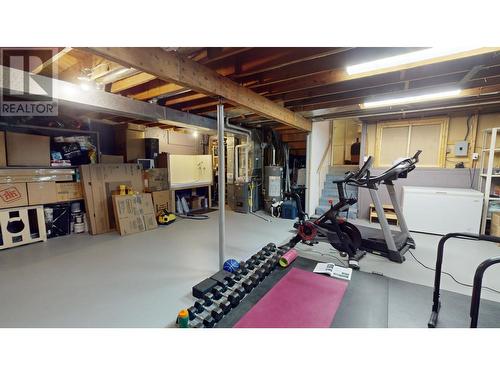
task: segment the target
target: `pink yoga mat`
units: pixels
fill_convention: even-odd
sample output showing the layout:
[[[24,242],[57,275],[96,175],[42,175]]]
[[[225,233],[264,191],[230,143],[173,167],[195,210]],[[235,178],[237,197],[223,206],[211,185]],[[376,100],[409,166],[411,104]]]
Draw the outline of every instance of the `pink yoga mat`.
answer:
[[[330,327],[347,288],[347,282],[295,268],[293,268],[251,309],[242,317],[234,327],[239,328],[326,328]]]

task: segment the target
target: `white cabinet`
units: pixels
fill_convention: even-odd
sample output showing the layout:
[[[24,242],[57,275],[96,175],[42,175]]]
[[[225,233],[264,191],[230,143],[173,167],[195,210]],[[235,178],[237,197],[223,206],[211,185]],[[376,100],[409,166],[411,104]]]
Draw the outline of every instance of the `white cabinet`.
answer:
[[[409,230],[414,231],[437,234],[444,234],[452,232],[465,232],[479,234],[481,221],[481,217],[483,202],[483,194],[477,190],[454,188],[403,186],[402,191],[402,200],[403,214],[406,220]]]

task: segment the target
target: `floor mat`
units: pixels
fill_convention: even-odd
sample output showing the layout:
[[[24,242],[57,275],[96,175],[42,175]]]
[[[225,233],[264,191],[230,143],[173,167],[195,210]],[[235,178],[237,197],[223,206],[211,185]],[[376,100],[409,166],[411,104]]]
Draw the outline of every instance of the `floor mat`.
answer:
[[[336,312],[341,303],[348,284],[344,281],[334,279],[296,268],[292,268],[264,297],[243,316],[235,326],[237,328],[325,328],[330,327]]]
[[[343,299],[330,326],[341,328],[426,328],[431,311],[433,288],[389,278],[384,276],[362,272],[354,272],[348,286]],[[278,282],[290,272],[290,268],[285,269],[277,268],[263,282],[241,301],[239,306],[232,310],[217,324],[217,328],[226,328],[235,326],[239,320],[263,298],[267,295]],[[469,313],[470,297],[457,293],[441,290],[441,297],[442,304],[437,327],[448,327],[463,328],[468,327],[470,320]],[[479,327],[500,327],[500,303],[482,299],[480,308]],[[293,262],[293,267],[309,271],[313,270],[317,262],[303,257],[299,257]],[[321,276],[329,280],[328,276]]]

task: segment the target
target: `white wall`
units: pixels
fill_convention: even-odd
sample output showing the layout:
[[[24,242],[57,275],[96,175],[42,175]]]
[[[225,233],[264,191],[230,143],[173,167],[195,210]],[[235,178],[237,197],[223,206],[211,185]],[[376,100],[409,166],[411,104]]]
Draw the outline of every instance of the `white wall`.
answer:
[[[200,145],[201,134],[196,139],[192,133],[185,133],[177,131],[166,130],[155,127],[150,127],[145,129],[145,138],[159,138],[159,151],[173,154],[190,155],[202,154],[202,148]]]
[[[326,148],[328,146],[330,134],[330,121],[321,121],[319,122],[314,122],[312,126],[312,130],[309,134],[307,140],[307,155],[306,153],[307,171],[306,212],[310,215],[312,215],[318,205],[322,188],[320,179],[320,175],[317,171]],[[324,165],[329,166],[329,160]]]

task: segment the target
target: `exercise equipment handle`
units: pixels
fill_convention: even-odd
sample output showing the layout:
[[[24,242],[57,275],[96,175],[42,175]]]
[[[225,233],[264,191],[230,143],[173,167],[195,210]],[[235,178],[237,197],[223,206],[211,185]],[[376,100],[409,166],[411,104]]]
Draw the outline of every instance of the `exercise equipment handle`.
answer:
[[[494,257],[496,258],[491,258],[484,261],[478,266],[475,272],[473,286],[470,310],[470,316],[471,320],[470,324],[470,328],[477,328],[479,312],[480,302],[482,287],[482,282],[485,271],[491,266],[500,263],[500,257]],[[500,242],[500,241],[493,241],[496,242]]]
[[[451,238],[455,238],[473,240],[487,241],[489,242],[500,243],[500,237],[485,235],[481,235],[470,233],[462,233],[456,232],[454,233],[448,233],[441,238],[438,245],[435,269],[435,275],[433,297],[433,302],[431,315],[428,324],[428,328],[435,328],[437,324],[437,321],[441,305],[440,300],[440,287],[444,250],[444,246],[447,240]]]

